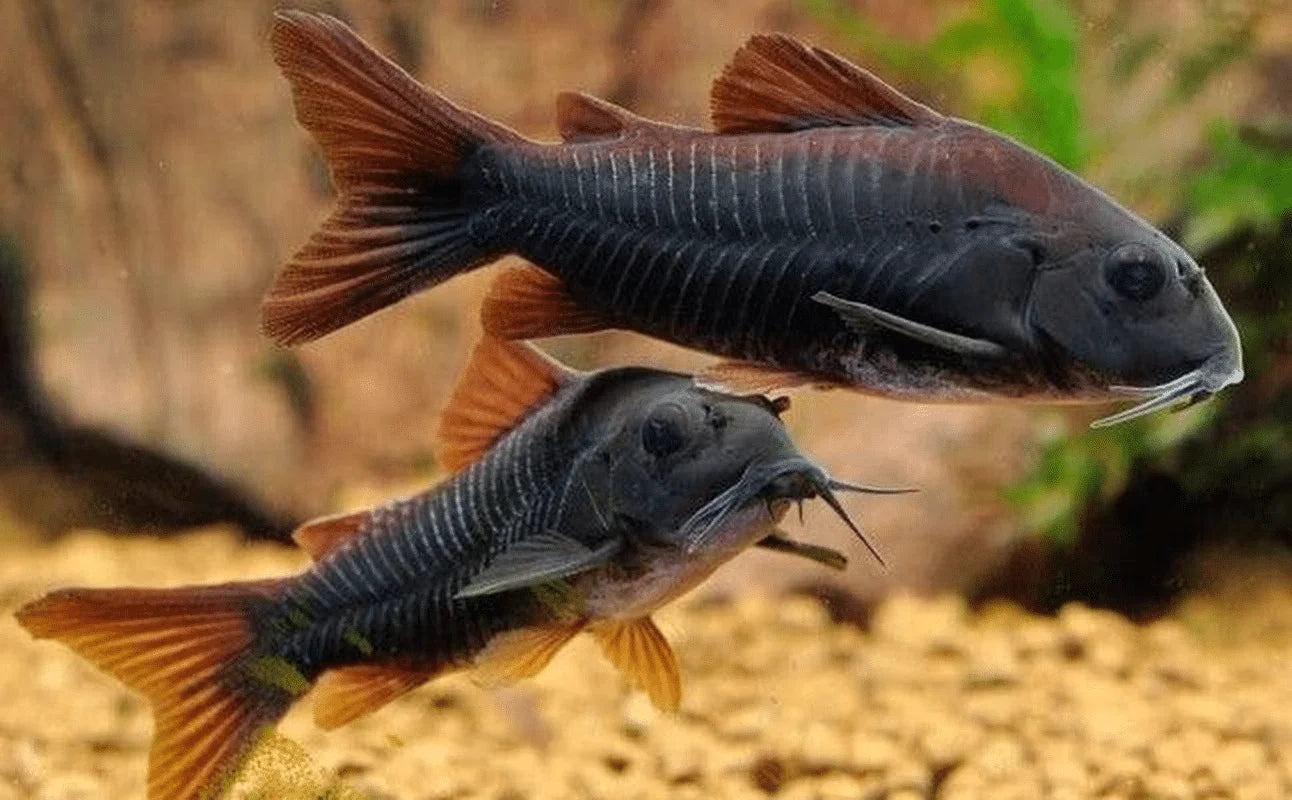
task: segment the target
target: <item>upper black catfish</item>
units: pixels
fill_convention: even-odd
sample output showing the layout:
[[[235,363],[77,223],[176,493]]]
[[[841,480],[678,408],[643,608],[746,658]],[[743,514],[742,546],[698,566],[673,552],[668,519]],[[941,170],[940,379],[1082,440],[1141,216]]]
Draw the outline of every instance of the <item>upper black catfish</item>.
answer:
[[[284,269],[264,302],[264,329],[280,344],[306,342],[460,272],[516,252],[540,267],[505,274],[485,307],[485,325],[493,334],[523,338],[617,327],[631,329],[733,358],[708,373],[712,382],[758,391],[812,382],[917,400],[1034,399],[1081,401],[1140,395],[1151,399],[1117,420],[1216,391],[1242,379],[1239,335],[1201,269],[1180,246],[1057,164],[1002,135],[922,106],[839,56],[780,35],[757,35],[739,50],[713,86],[713,132],[652,122],[584,94],[562,94],[557,103],[563,145],[539,144],[431,93],[332,17],[280,11],[272,34],[275,57],[292,86],[299,120],[321,144],[341,193],[339,208]]]
[[[747,547],[758,544],[839,567],[841,554],[788,539],[774,528],[790,503],[819,495],[848,521],[832,489],[870,490],[837,482],[796,450],[779,418],[784,402],[719,394],[696,387],[690,376],[638,368],[611,369],[589,375],[570,373],[523,344],[487,339],[478,347],[444,417],[441,460],[459,473],[421,495],[305,525],[294,536],[317,560],[302,574],[278,579],[165,589],[63,589],[19,609],[17,619],[36,636],[58,638],[151,699],[157,721],[149,768],[149,798],[172,800],[214,796],[260,732],[274,724],[315,683],[315,718],[326,727],[340,725],[445,672],[470,668],[485,682],[506,682],[534,674],[579,630],[591,630],[609,658],[665,708],[676,707],[681,691],[676,659],[649,615]]]

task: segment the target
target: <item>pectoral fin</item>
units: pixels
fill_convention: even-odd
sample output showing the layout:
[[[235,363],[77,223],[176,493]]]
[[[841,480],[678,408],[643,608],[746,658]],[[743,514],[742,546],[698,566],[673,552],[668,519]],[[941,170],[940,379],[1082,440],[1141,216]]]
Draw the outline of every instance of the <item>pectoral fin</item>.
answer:
[[[811,299],[831,308],[853,329],[865,330],[880,327],[893,331],[925,344],[962,355],[983,358],[1000,358],[1007,354],[1006,349],[1000,345],[986,340],[969,337],[943,330],[899,316],[863,303],[845,300],[827,292],[817,292]]]
[[[571,538],[557,533],[545,533],[528,537],[516,542],[503,551],[454,596],[458,598],[473,597],[533,586],[589,570],[607,563],[622,546],[621,539],[612,538],[595,548],[590,548]]]
[[[765,394],[808,386],[819,388],[831,388],[840,384],[826,376],[765,365],[752,362],[732,360],[718,363],[706,368],[696,375],[696,383],[700,388],[739,394]]]
[[[842,571],[846,568],[847,558],[843,553],[827,547],[797,541],[777,532],[757,542],[757,546],[773,551],[802,557],[820,564],[829,568]]]
[[[643,689],[657,708],[669,712],[677,712],[681,696],[681,681],[675,653],[654,622],[648,616],[637,620],[604,622],[591,629],[606,656],[631,683]]]
[[[565,644],[584,627],[581,621],[575,624],[546,627],[530,627],[504,632],[493,637],[474,659],[474,667],[471,677],[482,685],[491,687],[511,684],[539,673]]]

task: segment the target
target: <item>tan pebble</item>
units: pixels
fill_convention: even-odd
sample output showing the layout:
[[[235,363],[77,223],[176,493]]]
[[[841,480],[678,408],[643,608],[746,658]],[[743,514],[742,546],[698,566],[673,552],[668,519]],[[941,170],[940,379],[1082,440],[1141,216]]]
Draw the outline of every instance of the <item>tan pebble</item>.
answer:
[[[859,771],[886,771],[901,758],[901,752],[897,745],[891,740],[870,734],[862,734],[853,738],[851,745],[851,761]]]
[[[929,727],[919,741],[919,748],[928,763],[936,770],[956,765],[967,759],[982,740],[981,730],[974,726],[953,721],[949,721],[943,724]]]
[[[994,690],[983,692],[977,692],[966,697],[963,703],[963,712],[969,719],[989,728],[1001,728],[1012,727],[1023,711],[1015,697],[1007,693]]]
[[[837,726],[818,721],[809,723],[801,728],[797,744],[791,751],[807,762],[837,769],[846,769],[853,764],[853,751],[849,736]]]
[[[996,734],[988,737],[973,758],[974,762],[988,779],[1003,780],[1017,775],[1027,764],[1027,758],[1021,746],[1013,737]]]
[[[933,599],[923,599],[905,594],[898,594],[884,602],[879,608],[872,623],[872,632],[878,638],[905,648],[924,653],[958,653],[965,645],[963,634],[966,625],[967,607],[964,600],[957,596],[946,595]]]
[[[1004,633],[994,633],[984,636],[969,652],[969,663],[964,672],[964,684],[969,689],[1008,686],[1016,684],[1022,675],[1021,663],[1014,645]]]
[[[790,595],[781,600],[776,609],[776,622],[792,632],[796,631],[815,632],[821,631],[829,627],[831,623],[828,611],[819,599],[802,595]]]
[[[1084,735],[1089,742],[1116,752],[1140,754],[1147,752],[1162,736],[1163,716],[1160,711],[1142,698],[1121,692],[1110,692],[1102,697],[1092,696],[1088,705],[1084,710]]]
[[[650,744],[655,751],[658,770],[661,777],[670,782],[696,780],[703,776],[706,759],[707,744],[700,737],[688,732],[676,731],[668,735],[659,737]]]
[[[937,795],[938,800],[972,800],[984,796],[987,784],[987,780],[978,765],[970,761],[952,770],[949,774],[945,775],[939,787]]]
[[[11,767],[13,780],[20,785],[29,787],[37,785],[43,780],[46,771],[43,758],[31,740],[23,739],[18,741],[11,751],[13,762]]]
[[[1269,759],[1265,748],[1256,742],[1248,740],[1240,740],[1223,744],[1212,760],[1212,770],[1218,780],[1226,787],[1231,790],[1274,774],[1275,770]]]
[[[1090,773],[1085,763],[1073,753],[1065,752],[1061,749],[1049,747],[1043,744],[1037,750],[1036,759],[1039,770],[1046,783],[1053,790],[1061,789],[1082,797],[1089,796],[1093,791],[1093,784]]]
[[[1130,624],[1123,618],[1111,612],[1094,610],[1080,604],[1070,603],[1061,609],[1057,617],[1060,631],[1060,651],[1066,659],[1086,659],[1097,645],[1103,645],[1104,649],[1100,657],[1104,663],[1101,667],[1117,666],[1118,651],[1108,649],[1108,642],[1126,639],[1131,633]]]
[[[1267,775],[1248,782],[1234,789],[1233,796],[1239,800],[1286,800],[1290,793],[1284,791],[1284,783],[1276,776]]]
[[[925,800],[928,796],[927,791],[912,789],[900,789],[900,788],[886,793],[882,796],[887,800]]]
[[[1178,775],[1157,771],[1146,776],[1144,780],[1145,793],[1151,797],[1160,800],[1190,800],[1194,797],[1193,790],[1188,780]]]
[[[767,729],[770,715],[767,707],[755,706],[736,711],[717,720],[717,726],[722,735],[727,738],[738,741],[747,741],[757,738]]]
[[[891,792],[912,792],[921,797],[927,796],[933,781],[932,773],[928,766],[918,761],[912,760],[908,754],[889,768],[885,781]]]
[[[1144,758],[1129,753],[1101,747],[1099,752],[1090,759],[1095,773],[1094,779],[1097,785],[1103,787],[1113,787],[1138,786],[1143,776],[1150,771],[1149,766]]]
[[[1086,659],[1096,670],[1115,677],[1124,677],[1129,674],[1132,666],[1131,647],[1130,643],[1124,639],[1105,636],[1100,636],[1087,643]]]
[[[818,800],[822,797],[819,787],[819,782],[815,780],[804,780],[800,779],[789,782],[775,794],[776,800]]]
[[[1218,795],[1223,796],[1228,795],[1228,793],[1209,768],[1203,768],[1188,777],[1195,796],[1202,796],[1209,797]]]
[[[822,800],[868,800],[882,798],[891,800],[895,795],[886,795],[881,782],[875,777],[838,774],[829,774],[811,782],[815,791],[813,796]]]
[[[1219,732],[1231,727],[1235,713],[1234,708],[1225,698],[1213,695],[1191,694],[1178,699],[1177,706],[1181,717],[1190,724],[1202,727],[1209,730]]]
[[[718,775],[712,783],[713,790],[712,797],[734,800],[766,800],[767,792],[757,786],[748,773]],[[613,798],[615,794],[598,795],[598,797]]]
[[[624,700],[621,717],[623,730],[633,735],[638,735],[647,732],[656,721],[659,713],[652,703],[647,695],[641,692],[633,692]]]
[[[1167,736],[1155,744],[1152,750],[1152,757],[1161,769],[1186,778],[1198,770],[1209,765],[1212,757],[1220,745],[1216,733],[1195,727],[1189,727],[1175,734]]]
[[[104,796],[104,788],[102,784],[89,775],[77,772],[65,772],[60,774],[50,776],[39,788],[34,795],[33,800],[101,800]]]
[[[1030,658],[1052,654],[1058,650],[1060,639],[1060,630],[1050,619],[1024,619],[1011,634],[1020,655]]]

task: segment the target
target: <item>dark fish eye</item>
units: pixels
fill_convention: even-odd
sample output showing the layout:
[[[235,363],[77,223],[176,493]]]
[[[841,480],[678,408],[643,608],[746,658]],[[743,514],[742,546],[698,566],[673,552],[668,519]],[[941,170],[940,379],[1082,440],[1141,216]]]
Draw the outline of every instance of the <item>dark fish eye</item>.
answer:
[[[1132,301],[1143,302],[1153,298],[1159,293],[1166,281],[1166,271],[1161,259],[1154,250],[1139,244],[1133,243],[1119,247],[1109,257],[1104,266],[1104,277],[1107,282],[1118,294]]]
[[[643,447],[650,455],[660,458],[667,456],[680,450],[687,440],[685,431],[688,419],[684,410],[675,404],[670,403],[653,410],[644,423],[641,434]]]

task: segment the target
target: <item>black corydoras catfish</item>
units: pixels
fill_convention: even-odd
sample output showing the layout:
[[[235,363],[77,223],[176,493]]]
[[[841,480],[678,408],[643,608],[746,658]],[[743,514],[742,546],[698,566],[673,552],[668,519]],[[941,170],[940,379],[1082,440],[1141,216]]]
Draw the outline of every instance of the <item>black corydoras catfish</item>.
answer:
[[[484,682],[509,682],[534,674],[572,637],[584,628],[595,634],[607,656],[663,708],[676,708],[681,687],[674,655],[649,616],[656,608],[689,589],[742,550],[756,543],[839,567],[842,555],[789,539],[774,528],[791,502],[821,496],[847,521],[831,489],[869,490],[836,482],[796,450],[778,417],[785,403],[719,394],[696,387],[691,376],[628,367],[584,375],[566,371],[527,346],[487,338],[479,345],[443,418],[441,459],[458,474],[422,495],[303,526],[294,537],[317,561],[301,575],[281,579],[168,589],[64,589],[19,609],[17,619],[38,638],[57,638],[152,701],[157,724],[149,767],[149,798],[204,798],[221,789],[258,733],[273,725],[302,694],[314,687],[315,720],[329,729],[349,721],[443,673],[470,668]]]
[[[924,107],[840,57],[780,35],[756,36],[738,51],[712,89],[713,132],[655,123],[588,96],[564,93],[557,101],[563,145],[536,144],[427,90],[331,17],[280,11],[272,34],[275,58],[291,84],[299,120],[321,144],[341,193],[338,209],[281,273],[264,302],[264,329],[280,344],[307,342],[435,283],[511,252],[541,267],[504,274],[485,307],[486,330],[515,339],[620,327],[734,358],[709,372],[710,383],[759,392],[812,382],[917,400],[1032,399],[1087,401],[1139,395],[1151,398],[1123,419],[1184,399],[1198,399],[1242,378],[1238,332],[1197,264],[1174,242],[1052,161],[995,132]]]

